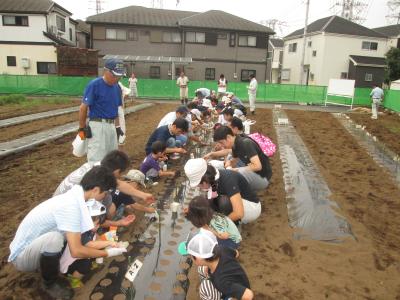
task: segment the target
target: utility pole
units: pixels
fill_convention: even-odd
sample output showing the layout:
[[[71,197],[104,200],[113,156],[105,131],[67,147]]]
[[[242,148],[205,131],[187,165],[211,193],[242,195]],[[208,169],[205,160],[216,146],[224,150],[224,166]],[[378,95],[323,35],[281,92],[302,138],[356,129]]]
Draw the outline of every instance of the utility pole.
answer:
[[[162,10],[163,6],[163,0],[151,0],[151,4],[152,8],[161,8]]]
[[[102,11],[101,4],[101,0],[96,0],[96,14],[100,14]]]
[[[306,43],[306,39],[308,23],[309,8],[310,4],[310,0],[307,0],[306,5],[306,10],[305,23],[303,35],[302,55],[301,59],[300,74],[300,80],[299,84],[301,85],[303,84],[304,76],[304,65],[305,55]]]

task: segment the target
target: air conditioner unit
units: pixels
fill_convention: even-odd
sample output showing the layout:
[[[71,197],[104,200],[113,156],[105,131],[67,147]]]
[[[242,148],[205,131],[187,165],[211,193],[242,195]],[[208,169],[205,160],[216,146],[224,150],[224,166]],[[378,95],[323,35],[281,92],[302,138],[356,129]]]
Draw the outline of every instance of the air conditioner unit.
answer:
[[[50,33],[56,36],[58,34],[58,30],[56,26],[52,25],[50,27]]]
[[[25,57],[21,58],[21,66],[25,69],[29,69],[30,67],[30,59]]]

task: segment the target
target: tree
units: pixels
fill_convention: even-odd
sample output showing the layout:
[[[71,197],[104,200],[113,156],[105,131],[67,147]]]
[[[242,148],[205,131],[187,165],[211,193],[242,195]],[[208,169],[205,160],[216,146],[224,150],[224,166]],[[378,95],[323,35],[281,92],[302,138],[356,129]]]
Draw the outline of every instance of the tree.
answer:
[[[396,80],[400,78],[400,49],[392,47],[389,51],[385,54],[387,67],[385,77],[385,83],[389,84],[392,81]]]

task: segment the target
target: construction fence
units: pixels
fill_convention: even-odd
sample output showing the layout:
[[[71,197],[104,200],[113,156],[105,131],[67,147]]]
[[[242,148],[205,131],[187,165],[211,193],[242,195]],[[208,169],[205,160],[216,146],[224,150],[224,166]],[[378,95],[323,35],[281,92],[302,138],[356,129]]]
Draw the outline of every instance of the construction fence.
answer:
[[[0,94],[50,95],[58,95],[81,96],[87,84],[93,77],[44,76],[5,75],[0,75]],[[327,87],[323,86],[308,86],[284,84],[269,84],[259,83],[257,93],[257,102],[264,103],[270,102],[287,103],[304,103],[320,105],[325,103]],[[174,80],[144,79],[138,79],[138,93],[140,98],[165,99],[179,99],[179,90]],[[400,91],[394,90],[385,90],[385,97],[384,106],[395,111],[400,112]],[[228,90],[236,95],[240,99],[245,102],[248,100],[247,89],[248,82],[229,82]],[[355,92],[353,105],[360,106],[370,105],[370,88],[356,88]],[[204,87],[216,90],[216,81],[191,81],[189,84],[189,98],[194,97],[194,91],[199,88]],[[350,104],[351,100],[347,98],[328,96],[329,101],[341,104]],[[128,78],[123,78],[122,83],[128,87]]]

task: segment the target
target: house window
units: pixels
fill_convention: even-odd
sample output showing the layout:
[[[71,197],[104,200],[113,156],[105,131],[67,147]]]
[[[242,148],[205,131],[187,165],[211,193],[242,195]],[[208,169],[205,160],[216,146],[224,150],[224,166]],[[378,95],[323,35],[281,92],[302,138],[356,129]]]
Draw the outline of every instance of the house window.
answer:
[[[229,46],[231,47],[235,47],[236,43],[236,34],[234,33],[229,33]]]
[[[204,44],[205,42],[205,33],[203,32],[186,32],[186,42],[191,43],[200,43]]]
[[[138,34],[136,30],[132,30],[128,31],[128,39],[133,41],[137,41],[138,39]]]
[[[370,81],[368,82],[372,81],[373,77],[373,75],[369,73],[366,73],[365,76],[365,81]]]
[[[314,76],[315,78],[314,73],[311,73],[309,74],[310,78],[309,77],[310,81],[314,81]]]
[[[162,38],[162,42],[167,43],[181,43],[181,36],[179,32],[163,32]]]
[[[72,28],[69,28],[69,38],[71,42],[73,40],[72,33]]]
[[[312,47],[312,41],[308,41],[308,46],[309,48]]]
[[[7,56],[7,66],[16,66],[16,56]]]
[[[348,73],[346,72],[341,72],[340,79],[347,79],[348,77]]]
[[[227,38],[227,34],[225,33],[219,33],[217,36],[218,39],[222,39],[226,40]]]
[[[273,56],[273,51],[268,51],[267,54],[267,59],[271,59]]]
[[[206,68],[205,71],[205,80],[215,80],[215,68]]]
[[[376,51],[378,48],[378,43],[376,42],[363,41],[362,44],[362,50],[371,50]]]
[[[288,52],[291,53],[289,52],[295,53],[297,50],[297,43],[293,43],[289,44]]]
[[[65,32],[65,19],[62,17],[58,15],[56,15],[56,21],[57,29],[60,31]]]
[[[109,40],[126,40],[127,37],[126,30],[122,29],[106,29],[106,39]]]
[[[239,37],[238,46],[245,47],[256,47],[256,40],[257,40],[256,36],[249,36],[239,35]]]
[[[57,74],[56,62],[37,62],[37,73],[40,74]]]
[[[160,77],[160,67],[158,66],[151,66],[150,69],[150,78],[157,79],[161,78]]]
[[[245,69],[241,70],[241,81],[245,82],[249,82],[250,81],[249,77],[252,73],[255,77],[256,75],[256,70],[248,70]]]
[[[315,57],[317,56],[317,51],[315,50],[312,51],[312,56]]]
[[[15,16],[3,15],[3,25],[6,26],[29,26],[28,21],[28,16]]]
[[[286,81],[290,80],[290,69],[282,69],[281,74],[281,78],[282,80],[286,80]]]

